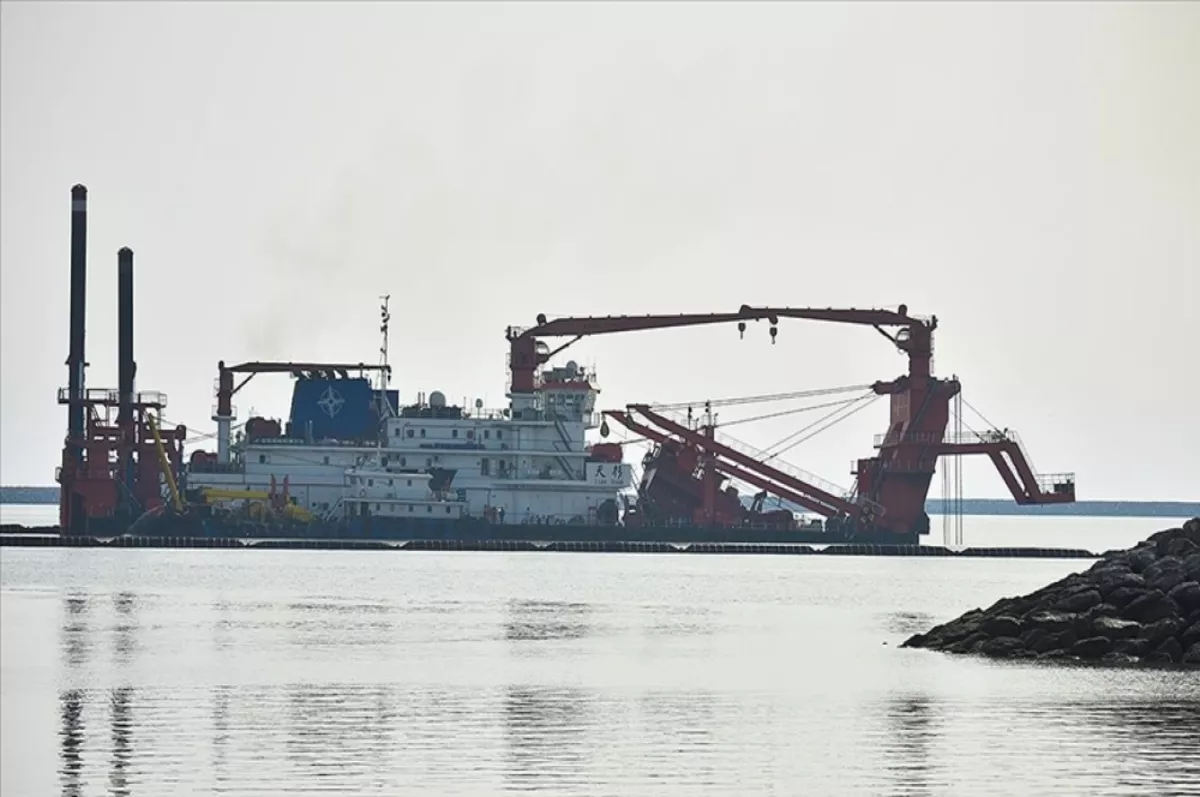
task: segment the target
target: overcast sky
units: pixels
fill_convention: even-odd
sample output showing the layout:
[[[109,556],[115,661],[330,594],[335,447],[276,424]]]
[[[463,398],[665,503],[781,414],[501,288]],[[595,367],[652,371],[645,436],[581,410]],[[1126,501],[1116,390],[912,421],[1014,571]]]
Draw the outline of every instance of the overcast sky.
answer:
[[[67,381],[70,186],[89,186],[88,386],[116,386],[116,249],[135,250],[138,388],[169,393],[168,419],[209,432],[216,362],[290,358],[371,361],[377,356],[377,295],[392,294],[394,384],[406,399],[430,390],[503,404],[506,326],[547,315],[732,311],[743,303],[801,306],[908,306],[939,317],[934,368],[963,379],[965,398],[994,422],[1020,431],[1040,471],[1076,470],[1081,499],[1200,499],[1200,362],[1196,334],[1200,283],[1200,4],[949,4],[427,4],[5,2],[0,7],[0,325],[0,483],[52,484],[66,422],[54,392]],[[775,347],[760,326],[740,341],[733,327],[628,334],[582,341],[571,354],[598,367],[605,408],[636,401],[684,401],[864,383],[901,374],[905,361],[871,329],[784,321]],[[841,485],[887,421],[883,400],[788,454],[791,461]],[[286,377],[260,377],[236,398],[241,414],[285,415],[292,385]],[[766,446],[809,420],[805,415],[736,428],[738,438]],[[1006,495],[986,458],[966,467],[967,495]]]

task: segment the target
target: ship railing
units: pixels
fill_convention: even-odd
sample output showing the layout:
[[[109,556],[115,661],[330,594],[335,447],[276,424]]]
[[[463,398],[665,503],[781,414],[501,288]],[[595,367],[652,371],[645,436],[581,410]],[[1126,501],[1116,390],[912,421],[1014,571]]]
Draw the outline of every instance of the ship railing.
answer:
[[[118,406],[120,402],[120,391],[108,388],[84,388],[81,398],[82,403],[114,406]],[[134,405],[157,409],[161,409],[167,406],[167,394],[157,391],[134,392],[132,399]],[[72,402],[70,387],[58,388],[57,395],[57,401],[61,404],[67,404]]]
[[[243,462],[233,462],[223,463],[215,461],[196,461],[187,465],[188,472],[194,474],[239,474],[244,473],[245,468]]]
[[[1056,493],[1066,488],[1074,487],[1076,478],[1074,473],[1058,473],[1056,474],[1039,474],[1035,475],[1035,480],[1038,487],[1042,493],[1051,494]]]
[[[929,445],[946,444],[969,445],[987,443],[1014,442],[1020,446],[1019,438],[1011,430],[951,433],[910,432],[906,434],[897,432],[874,435],[874,448],[880,448],[906,443]]]
[[[511,412],[509,408],[488,408],[469,408],[464,410],[463,417],[467,419],[481,421],[503,421],[507,420]]]

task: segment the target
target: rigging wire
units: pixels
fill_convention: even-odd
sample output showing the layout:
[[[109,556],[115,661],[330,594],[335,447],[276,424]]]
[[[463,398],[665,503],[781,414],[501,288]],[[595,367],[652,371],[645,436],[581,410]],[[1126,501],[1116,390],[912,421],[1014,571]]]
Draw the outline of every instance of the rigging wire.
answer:
[[[963,398],[961,397],[961,393],[959,393],[959,397],[964,405],[973,412],[989,426],[993,430],[999,430],[998,426],[992,423],[989,419]]]
[[[679,410],[698,407],[719,407],[803,398],[817,397],[839,393],[860,391],[870,389],[871,385],[852,385],[848,386],[751,396],[683,402],[650,404],[650,408],[658,410]]]
[[[799,439],[776,452],[766,459],[765,462],[780,456],[800,444],[814,437],[818,434],[845,420],[864,409],[872,405],[881,396],[877,395],[873,395],[868,397],[863,397],[858,405],[840,418],[834,420],[822,427]]]
[[[807,425],[791,433],[765,449],[764,453],[772,454],[766,461],[768,462],[784,452],[794,447],[805,440],[810,439],[812,435],[796,440],[797,438],[821,424],[853,406],[870,398],[879,398],[875,393],[868,393],[845,402],[840,402],[841,406],[824,415]],[[828,427],[827,426],[813,433],[813,436]],[[770,452],[782,446],[781,450]],[[840,422],[841,418],[833,423]]]
[[[848,404],[861,399],[843,399],[841,400],[796,408],[734,420],[716,424],[720,428],[795,414],[808,411],[832,407],[843,407]]]

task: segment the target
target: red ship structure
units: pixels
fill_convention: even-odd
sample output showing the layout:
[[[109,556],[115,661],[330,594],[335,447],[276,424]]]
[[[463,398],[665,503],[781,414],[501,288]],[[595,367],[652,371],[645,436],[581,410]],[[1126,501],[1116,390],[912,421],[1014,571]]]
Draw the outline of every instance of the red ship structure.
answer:
[[[734,323],[743,336],[750,321],[768,321],[771,341],[776,342],[779,319],[800,319],[873,327],[907,358],[907,373],[870,385],[874,395],[890,397],[888,429],[875,440],[876,455],[856,460],[854,488],[847,491],[788,465],[771,461],[772,456],[722,436],[713,420],[710,405],[699,422],[669,417],[661,408],[636,403],[621,411],[604,411],[605,417],[656,445],[646,459],[637,504],[626,521],[631,525],[687,522],[703,526],[793,525],[791,510],[762,511],[764,496],[775,495],[826,518],[825,529],[839,537],[905,540],[930,532],[925,503],[940,457],[980,454],[990,457],[1017,503],[1026,505],[1069,503],[1075,501],[1075,474],[1035,474],[1019,437],[1010,431],[948,433],[952,402],[962,394],[958,379],[939,379],[930,372],[937,318],[911,315],[903,304],[897,310],[842,308],[760,308],[743,305],[737,313],[590,317],[547,319],[542,315],[534,328],[508,330],[513,385],[531,387],[539,367],[552,357],[585,336],[633,331]],[[749,508],[728,485],[732,479],[761,489]],[[570,341],[551,351],[539,338],[570,337]]]
[[[638,404],[602,413],[601,436],[608,436],[611,422],[652,443],[636,495],[619,514],[614,504],[591,521],[537,528],[536,535],[572,540],[650,539],[659,541],[748,540],[760,529],[777,541],[849,540],[910,545],[931,529],[925,503],[940,458],[974,454],[989,456],[1018,504],[1057,504],[1075,501],[1074,474],[1037,475],[1018,437],[1009,431],[962,432],[961,383],[933,376],[931,367],[937,318],[912,315],[904,305],[896,309],[744,307],[735,312],[708,314],[539,318],[532,329],[507,328],[512,397],[536,395],[550,359],[585,336],[731,323],[744,335],[749,323],[766,321],[774,344],[781,318],[873,327],[907,358],[906,373],[854,389],[890,399],[886,429],[876,438],[874,455],[855,460],[853,487],[843,489],[781,461],[779,457],[735,441],[717,428],[712,408],[785,396],[707,402],[699,417],[675,415],[670,407]],[[133,252],[125,247],[118,252],[118,386],[116,390],[86,387],[84,343],[86,283],[87,189],[79,184],[72,189],[69,385],[58,392],[58,402],[68,407],[68,428],[57,478],[61,486],[60,529],[66,535],[114,535],[126,533],[138,518],[184,516],[178,526],[210,535],[224,533],[189,510],[183,451],[185,427],[163,427],[162,414],[167,398],[159,392],[136,392],[133,341]],[[436,531],[440,539],[520,538],[529,532],[495,517],[457,513]],[[347,368],[343,366],[251,363],[222,369],[214,417],[225,440],[232,417],[233,374]],[[621,443],[600,442],[580,453],[591,463],[620,463],[624,453]],[[816,531],[797,520],[791,509],[766,510],[769,495],[824,518]],[[759,490],[747,506],[738,494],[734,482]],[[424,534],[431,527],[394,524],[398,534]],[[795,392],[787,397],[818,397],[847,388]],[[547,338],[570,338],[553,350],[543,341]],[[318,537],[323,531],[310,523],[305,534]],[[215,456],[226,469],[227,449]]]

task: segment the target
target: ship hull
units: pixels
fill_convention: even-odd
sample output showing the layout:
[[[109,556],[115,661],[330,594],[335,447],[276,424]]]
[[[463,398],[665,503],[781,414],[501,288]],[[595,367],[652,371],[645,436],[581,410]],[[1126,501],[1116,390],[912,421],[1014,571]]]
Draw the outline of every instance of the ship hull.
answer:
[[[402,518],[359,517],[336,523],[318,523],[306,525],[269,525],[207,518],[203,522],[203,535],[214,537],[384,540],[393,541],[464,541],[594,542],[741,543],[805,544],[853,543],[881,545],[919,545],[918,535],[900,535],[883,531],[866,531],[850,538],[818,528],[777,529],[712,527],[695,524],[629,527],[588,524],[503,524],[472,518],[440,521]],[[158,533],[195,534],[196,528],[191,524],[181,524],[175,532],[165,522]]]

